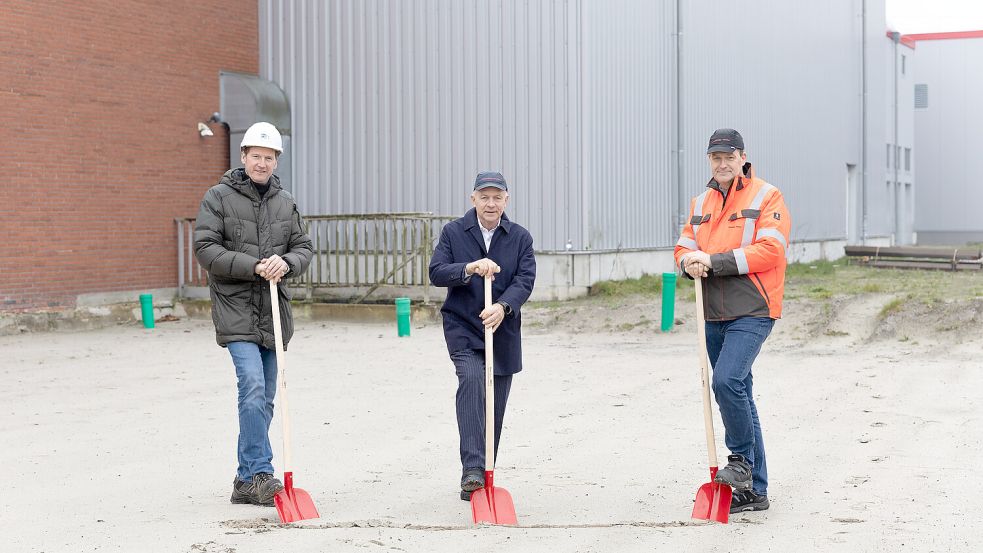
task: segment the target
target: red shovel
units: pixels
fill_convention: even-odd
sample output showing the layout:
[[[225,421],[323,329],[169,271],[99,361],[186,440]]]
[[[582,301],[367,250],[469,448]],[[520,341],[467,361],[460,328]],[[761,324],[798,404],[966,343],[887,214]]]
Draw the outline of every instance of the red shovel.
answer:
[[[270,281],[270,292],[275,340],[282,422],[283,426],[284,488],[274,496],[274,502],[278,513],[282,522],[287,523],[308,519],[314,519],[319,518],[319,514],[310,496],[305,490],[293,487],[293,474],[288,468],[291,464],[290,422],[287,395],[286,370],[280,314],[277,281]]]
[[[511,495],[506,489],[494,486],[494,435],[495,427],[494,404],[493,331],[485,326],[485,466],[485,487],[474,491],[471,496],[471,504],[474,523],[487,523],[499,525],[517,525],[517,519]],[[485,276],[484,285],[485,309],[492,306],[492,276]]]
[[[697,276],[695,283],[697,314],[697,328],[702,379],[702,390],[705,426],[710,468],[710,482],[704,484],[699,487],[691,516],[695,519],[712,520],[727,524],[732,497],[732,489],[725,484],[721,484],[713,481],[718,469],[714,432],[711,410],[709,378],[709,365],[706,348],[705,321],[703,298],[702,279]]]

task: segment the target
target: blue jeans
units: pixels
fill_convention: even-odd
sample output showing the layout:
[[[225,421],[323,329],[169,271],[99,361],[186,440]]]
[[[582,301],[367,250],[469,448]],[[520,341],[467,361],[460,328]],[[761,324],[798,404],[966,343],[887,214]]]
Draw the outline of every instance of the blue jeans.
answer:
[[[752,490],[759,495],[767,495],[767,469],[761,428],[752,393],[752,365],[761,347],[773,328],[774,320],[770,318],[746,317],[730,321],[705,322],[708,356],[713,368],[712,387],[725,429],[725,444],[732,454],[741,454],[752,467]]]
[[[237,341],[227,345],[235,366],[238,383],[238,400],[239,432],[237,453],[239,463],[237,473],[239,479],[247,482],[252,480],[253,475],[260,473],[273,473],[272,460],[272,452],[268,433],[274,410],[274,399],[276,391],[277,367],[275,352],[251,342]]]

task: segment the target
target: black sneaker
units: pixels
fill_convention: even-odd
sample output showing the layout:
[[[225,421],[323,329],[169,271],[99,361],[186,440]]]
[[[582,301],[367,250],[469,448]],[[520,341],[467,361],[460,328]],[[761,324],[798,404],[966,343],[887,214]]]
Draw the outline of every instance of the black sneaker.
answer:
[[[733,492],[730,510],[731,514],[749,511],[760,511],[767,510],[770,505],[767,496],[755,494],[753,491],[746,491],[742,492]]]
[[[255,489],[255,504],[266,506],[274,506],[274,496],[280,491],[284,489],[283,484],[270,473],[258,473],[253,476],[253,485]]]
[[[717,472],[713,481],[731,486],[736,491],[747,491],[751,489],[752,483],[751,467],[742,455],[733,454],[728,456],[728,462],[727,466]]]
[[[461,499],[468,501],[473,491],[483,488],[485,485],[484,472],[482,469],[468,469],[463,472],[461,483]]]
[[[247,504],[254,503],[254,490],[252,482],[246,482],[241,480],[237,477],[235,477],[233,483],[233,491],[230,501],[234,504]]]

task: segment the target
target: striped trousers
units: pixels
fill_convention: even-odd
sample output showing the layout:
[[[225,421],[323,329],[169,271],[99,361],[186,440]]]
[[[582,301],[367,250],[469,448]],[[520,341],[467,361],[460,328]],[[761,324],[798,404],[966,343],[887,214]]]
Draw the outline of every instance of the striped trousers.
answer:
[[[460,453],[463,470],[485,469],[485,368],[484,351],[467,349],[453,352],[451,356],[458,379],[458,387],[456,395],[456,410],[460,441]],[[506,405],[512,381],[512,375],[494,375],[495,399],[495,455],[497,459],[502,427]]]

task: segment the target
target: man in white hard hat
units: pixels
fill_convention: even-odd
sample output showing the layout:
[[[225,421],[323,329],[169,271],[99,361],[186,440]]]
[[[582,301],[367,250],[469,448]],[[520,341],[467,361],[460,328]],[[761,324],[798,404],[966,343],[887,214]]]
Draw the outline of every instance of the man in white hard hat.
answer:
[[[238,384],[239,437],[237,450],[238,469],[230,502],[272,506],[274,495],[284,487],[273,475],[272,454],[268,433],[273,414],[277,375],[269,281],[278,282],[284,348],[294,332],[289,294],[282,279],[304,274],[312,258],[312,245],[292,195],[281,188],[279,179],[274,173],[279,155],[283,152],[281,135],[271,123],[258,122],[246,131],[240,146],[242,167],[227,171],[216,185],[207,191],[201,203],[194,234],[195,252],[200,265],[208,271],[212,313],[218,344],[227,348],[234,362]]]

